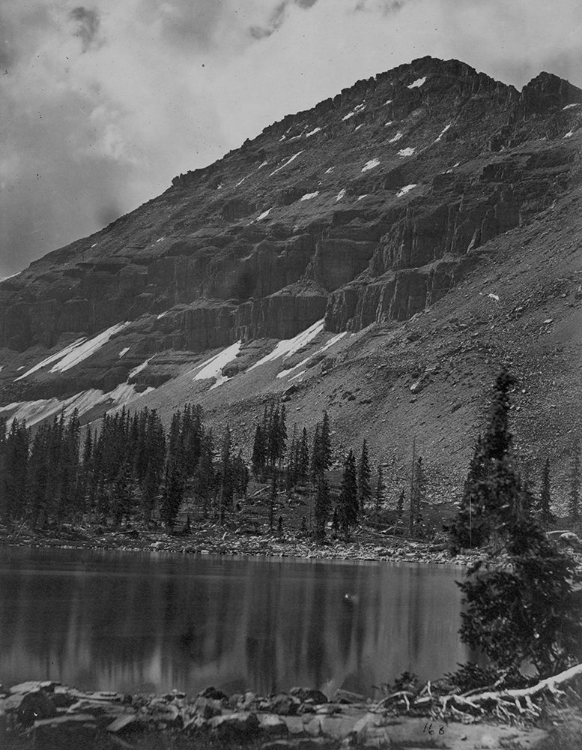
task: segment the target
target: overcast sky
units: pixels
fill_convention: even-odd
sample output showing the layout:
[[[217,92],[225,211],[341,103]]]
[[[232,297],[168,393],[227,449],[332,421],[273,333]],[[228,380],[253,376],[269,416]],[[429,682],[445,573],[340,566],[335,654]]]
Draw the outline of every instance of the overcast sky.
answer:
[[[312,106],[358,80],[426,55],[460,59],[496,78],[520,88],[543,69],[582,85],[582,3],[578,0],[365,0],[97,0],[80,5],[72,0],[0,0],[0,278],[22,269],[38,256],[92,232],[166,189],[176,174],[208,164],[283,116]]]

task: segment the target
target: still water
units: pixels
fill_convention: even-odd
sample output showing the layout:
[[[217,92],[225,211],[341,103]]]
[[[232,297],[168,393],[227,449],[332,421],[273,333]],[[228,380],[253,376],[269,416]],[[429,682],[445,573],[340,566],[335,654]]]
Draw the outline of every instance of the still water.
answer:
[[[258,558],[188,557],[158,553],[131,553],[66,550],[2,549],[0,553],[0,684],[9,685],[28,679],[51,679],[84,689],[160,692],[176,688],[193,694],[212,684],[229,693],[251,688],[264,694],[298,685],[316,686],[329,694],[339,687],[372,695],[375,687],[409,670],[428,680],[439,677],[467,658],[465,647],[459,642],[460,593],[453,582],[462,576],[459,569],[407,564],[336,562]]]

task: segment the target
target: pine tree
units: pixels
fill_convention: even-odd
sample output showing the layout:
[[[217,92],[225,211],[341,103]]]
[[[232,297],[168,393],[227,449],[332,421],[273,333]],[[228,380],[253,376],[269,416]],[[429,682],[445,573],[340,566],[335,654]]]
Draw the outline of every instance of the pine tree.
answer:
[[[384,492],[383,473],[382,468],[379,464],[377,471],[377,477],[374,500],[375,498],[375,519],[376,525],[379,525],[380,514],[380,510],[383,502],[384,496]]]
[[[570,480],[570,488],[568,500],[569,521],[572,526],[577,525],[580,519],[580,441],[577,439],[574,444],[573,449],[571,469]]]
[[[509,430],[510,389],[516,381],[504,368],[496,379],[487,428],[482,439],[477,441],[458,514],[449,527],[449,542],[451,551],[455,553],[461,548],[482,546],[494,536],[503,535],[508,524],[520,513],[524,504],[522,483],[514,465],[512,450],[512,436]]]
[[[309,449],[307,429],[304,426],[298,448],[297,473],[297,481],[304,483],[307,481],[309,473]]]
[[[331,501],[328,482],[322,477],[320,477],[317,486],[317,490],[315,500],[314,515],[315,537],[318,541],[322,541],[325,537],[327,523],[331,510]]]
[[[345,537],[348,538],[351,528],[356,525],[358,518],[359,503],[358,502],[356,460],[351,449],[344,463],[344,468],[339,498],[338,499],[338,519],[340,528]]]
[[[550,471],[550,463],[549,458],[546,458],[542,472],[540,497],[539,502],[539,519],[543,527],[547,528],[555,523],[555,518],[551,510],[551,494]]]
[[[166,467],[160,512],[162,520],[168,530],[173,531],[174,527],[184,495],[185,485],[181,467],[179,463],[171,460],[171,457]]]
[[[360,514],[364,514],[366,504],[372,499],[372,490],[370,482],[371,474],[367,444],[367,442],[364,438],[362,445],[362,449],[358,466],[358,499]]]
[[[210,431],[204,433],[201,444],[201,452],[198,464],[195,483],[195,491],[201,501],[203,518],[207,518],[209,511],[210,501],[216,489],[216,474],[213,463],[214,443],[212,432]]]
[[[409,530],[411,534],[418,534],[422,520],[421,506],[425,496],[426,486],[426,482],[423,464],[422,457],[418,457],[415,462],[413,480],[411,487],[410,515],[409,520]]]
[[[273,528],[274,520],[275,507],[277,496],[277,490],[278,474],[276,466],[274,466],[272,472],[270,493],[269,496],[269,527],[272,531]]]
[[[265,468],[266,450],[264,433],[260,424],[256,424],[251,461],[252,470],[253,474],[257,480],[261,479],[264,473]]]
[[[220,480],[220,495],[219,512],[220,524],[224,523],[226,511],[232,507],[234,488],[231,451],[232,447],[232,439],[229,425],[227,423],[223,437],[221,451]]]
[[[406,494],[404,488],[400,492],[397,502],[396,515],[396,520],[395,529],[399,527],[402,521],[404,514],[404,508],[405,498]]]

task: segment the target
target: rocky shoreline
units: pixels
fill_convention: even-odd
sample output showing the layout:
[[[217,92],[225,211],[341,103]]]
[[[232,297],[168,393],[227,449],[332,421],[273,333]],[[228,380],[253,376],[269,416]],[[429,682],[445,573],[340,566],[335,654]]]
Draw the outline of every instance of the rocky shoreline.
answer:
[[[365,747],[388,748],[449,748],[453,750],[480,748],[513,750],[538,747],[547,732],[521,722],[513,724],[467,717],[462,721],[451,719],[450,713],[437,716],[430,701],[420,697],[404,715],[391,695],[379,702],[339,689],[330,699],[319,690],[300,687],[268,697],[261,697],[250,691],[229,696],[211,686],[193,698],[176,690],[164,695],[127,695],[111,692],[86,692],[51,682],[25,682],[0,693],[0,745],[4,748],[30,748],[36,750],[75,748],[114,750],[120,748],[238,748],[246,746],[263,750],[306,750]]]
[[[0,546],[21,547],[161,552],[191,555],[237,555],[326,560],[402,562],[465,566],[478,559],[479,555],[459,555],[451,558],[444,543],[434,543],[408,539],[386,533],[365,531],[357,533],[352,541],[332,540],[320,544],[308,538],[282,537],[275,534],[244,534],[213,524],[207,525],[187,535],[175,535],[160,531],[91,529],[67,527],[54,531],[32,533],[26,529],[10,531],[0,528]]]

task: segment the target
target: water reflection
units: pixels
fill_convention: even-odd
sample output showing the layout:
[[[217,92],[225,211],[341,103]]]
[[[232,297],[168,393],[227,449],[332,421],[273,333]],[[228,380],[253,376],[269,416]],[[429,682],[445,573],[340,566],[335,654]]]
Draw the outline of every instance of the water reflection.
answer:
[[[438,677],[465,659],[465,650],[458,640],[460,596],[453,582],[459,571],[406,565],[303,562],[263,559],[187,558],[159,554],[3,549],[0,561],[0,681],[7,684],[31,678],[53,679],[83,688],[98,689],[164,691],[175,687],[193,693],[211,684],[231,692],[251,687],[263,693],[298,685],[314,685],[329,693],[340,687],[371,695],[373,687],[409,669],[428,679]]]

